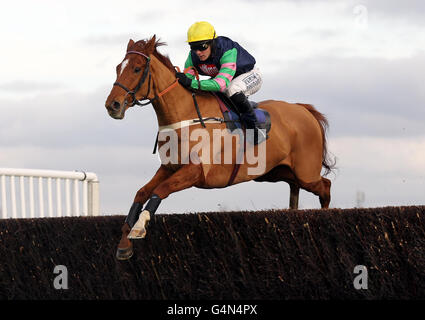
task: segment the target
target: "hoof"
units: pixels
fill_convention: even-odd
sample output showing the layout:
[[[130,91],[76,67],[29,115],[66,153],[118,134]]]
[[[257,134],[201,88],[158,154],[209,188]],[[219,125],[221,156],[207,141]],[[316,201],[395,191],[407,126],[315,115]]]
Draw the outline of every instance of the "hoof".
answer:
[[[132,240],[137,239],[141,239],[145,238],[146,234],[146,230],[145,228],[138,230],[133,228],[128,235],[127,238]]]
[[[145,210],[141,213],[141,214],[138,220],[129,233],[127,237],[129,239],[140,239],[145,238],[146,234],[146,228],[149,223],[150,219],[150,215],[149,211]]]
[[[133,248],[131,245],[130,247],[124,248],[118,248],[116,254],[116,258],[119,260],[126,260],[130,259],[133,255]]]

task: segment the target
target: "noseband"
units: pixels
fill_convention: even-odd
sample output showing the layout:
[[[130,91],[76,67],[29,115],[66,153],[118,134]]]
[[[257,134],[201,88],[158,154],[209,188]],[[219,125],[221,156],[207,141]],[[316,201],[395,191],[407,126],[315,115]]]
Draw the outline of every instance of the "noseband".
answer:
[[[117,81],[112,85],[116,85],[120,87],[127,92],[125,97],[124,99],[125,107],[127,104],[126,96],[129,95],[131,96],[133,100],[131,105],[129,106],[131,107],[135,105],[144,106],[149,104],[158,97],[151,99],[148,98],[150,91],[151,84],[150,61],[150,57],[140,52],[136,51],[129,51],[126,53],[126,57],[129,54],[137,54],[142,56],[146,58],[147,60],[146,66],[137,86],[132,90],[129,89]],[[148,82],[148,88],[147,93],[143,99],[141,100],[149,100],[148,102],[142,103],[136,98],[136,94],[139,90],[145,81],[147,77],[149,77]]]

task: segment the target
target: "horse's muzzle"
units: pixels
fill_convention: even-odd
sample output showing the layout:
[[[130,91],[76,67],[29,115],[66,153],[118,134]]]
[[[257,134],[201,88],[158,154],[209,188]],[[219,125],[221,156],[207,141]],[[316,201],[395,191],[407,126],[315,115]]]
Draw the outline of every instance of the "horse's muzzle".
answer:
[[[110,103],[111,104],[106,104],[106,106],[108,113],[112,118],[117,119],[123,119],[124,117],[125,111],[125,107],[119,102],[115,100]]]

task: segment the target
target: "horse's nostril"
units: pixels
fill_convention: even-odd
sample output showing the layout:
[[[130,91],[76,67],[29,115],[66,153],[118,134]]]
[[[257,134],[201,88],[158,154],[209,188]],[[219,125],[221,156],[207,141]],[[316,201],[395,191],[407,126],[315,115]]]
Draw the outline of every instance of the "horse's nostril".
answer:
[[[112,106],[115,110],[119,110],[121,106],[121,104],[119,103],[120,102],[114,101],[112,105]]]

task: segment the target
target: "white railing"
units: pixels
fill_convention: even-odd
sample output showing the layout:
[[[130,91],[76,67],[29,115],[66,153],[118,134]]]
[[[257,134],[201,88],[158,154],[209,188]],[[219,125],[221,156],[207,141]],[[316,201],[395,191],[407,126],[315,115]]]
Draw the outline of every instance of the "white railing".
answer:
[[[4,168],[0,168],[1,209],[0,218],[23,218],[48,217],[99,215],[99,182],[96,174],[90,172],[72,171],[62,171]],[[16,180],[19,180],[19,189],[16,188]]]

